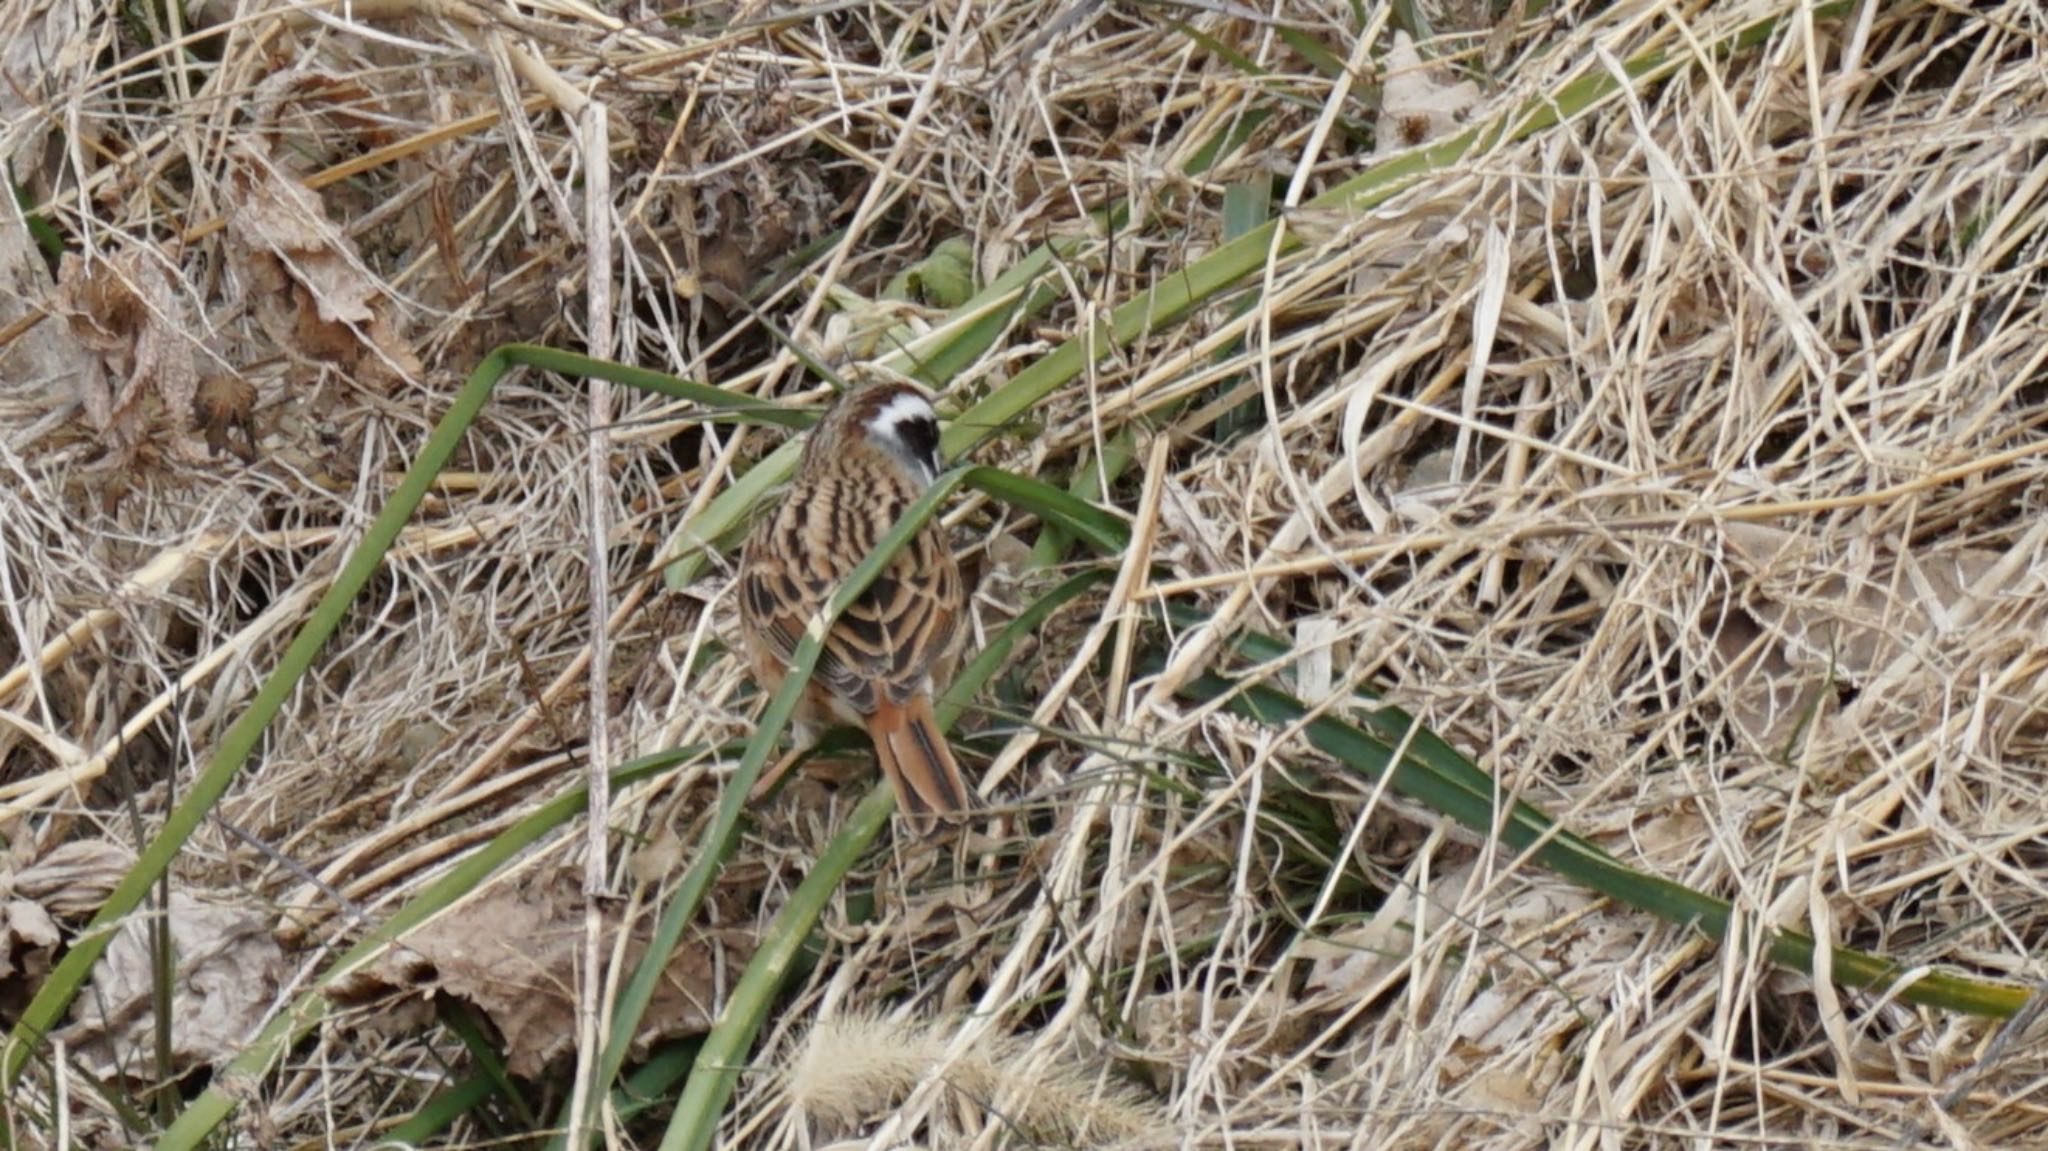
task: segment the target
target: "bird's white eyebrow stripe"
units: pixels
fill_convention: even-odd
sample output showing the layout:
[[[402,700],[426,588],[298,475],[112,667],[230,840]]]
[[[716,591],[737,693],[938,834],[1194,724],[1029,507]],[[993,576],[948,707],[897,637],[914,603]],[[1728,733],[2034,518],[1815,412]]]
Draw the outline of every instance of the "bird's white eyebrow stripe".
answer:
[[[900,425],[913,419],[922,418],[936,421],[936,413],[929,401],[913,392],[905,391],[891,398],[869,421],[869,427],[877,432],[892,431]]]

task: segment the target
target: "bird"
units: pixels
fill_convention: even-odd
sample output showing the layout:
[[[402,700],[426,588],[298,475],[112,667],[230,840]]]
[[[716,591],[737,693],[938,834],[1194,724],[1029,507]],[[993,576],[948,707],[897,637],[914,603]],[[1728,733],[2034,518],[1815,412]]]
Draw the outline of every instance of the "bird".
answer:
[[[843,393],[809,432],[788,493],[754,526],[743,546],[737,580],[741,632],[757,685],[772,695],[787,676],[793,654],[809,623],[940,473],[938,417],[929,396],[914,384],[893,381],[871,384]],[[958,823],[972,810],[973,798],[934,716],[933,697],[949,683],[959,654],[965,603],[962,579],[941,524],[934,518],[920,528],[868,587],[833,623],[796,712],[796,749],[763,776],[757,795],[790,767],[824,727],[840,724],[864,728],[910,828],[928,835],[940,820]]]

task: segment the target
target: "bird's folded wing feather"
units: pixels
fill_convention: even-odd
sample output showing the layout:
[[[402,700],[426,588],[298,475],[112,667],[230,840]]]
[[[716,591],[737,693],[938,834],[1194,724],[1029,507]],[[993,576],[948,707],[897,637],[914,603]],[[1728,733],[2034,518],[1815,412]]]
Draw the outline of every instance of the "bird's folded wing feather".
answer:
[[[926,530],[915,536],[859,598],[842,613],[828,637],[812,678],[863,714],[874,711],[876,685],[885,684],[891,697],[901,703],[922,686],[933,665],[950,646],[957,626],[958,572],[936,531]],[[769,648],[788,662],[811,619],[871,547],[871,540],[855,541],[869,545],[858,550],[778,549],[781,556],[809,553],[808,570],[799,575],[789,563],[766,559],[748,564],[741,587],[742,603]]]

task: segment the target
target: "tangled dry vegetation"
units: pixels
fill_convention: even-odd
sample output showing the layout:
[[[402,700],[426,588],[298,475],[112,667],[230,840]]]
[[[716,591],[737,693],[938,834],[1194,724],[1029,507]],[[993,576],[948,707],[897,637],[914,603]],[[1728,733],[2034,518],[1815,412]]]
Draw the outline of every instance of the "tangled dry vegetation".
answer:
[[[653,5],[98,6],[19,0],[1,7],[0,140],[26,208],[1,228],[0,542],[0,1016],[11,1023],[253,696],[473,364],[505,341],[562,346],[792,403],[825,394],[761,317],[849,375],[1048,243],[1050,296],[941,384],[954,414],[1242,233],[1239,208],[1284,219],[1269,260],[1100,356],[978,447],[977,460],[1082,492],[1130,517],[1136,541],[1108,581],[1034,632],[964,718],[958,740],[994,809],[973,833],[935,848],[899,833],[848,881],[750,1057],[721,1129],[726,1146],[809,1148],[874,1130],[931,1146],[1439,1147],[2048,1147],[2041,1050],[1992,1022],[1835,987],[1765,964],[1760,940],[1775,928],[1989,979],[2039,981],[2048,829],[2043,763],[2043,224],[2048,205],[2048,26],[2038,5],[1457,4],[1417,16],[1391,4]],[[619,989],[751,726],[721,561],[677,591],[658,580],[678,530],[781,440],[664,397],[612,389],[604,502],[591,504],[587,384],[531,372],[500,385],[374,581],[169,874],[180,1002],[165,1094],[141,927],[116,940],[68,1020],[56,1075],[45,1047],[0,1115],[26,1145],[134,1145],[345,947],[484,843],[579,784],[598,696],[612,758],[695,749],[614,797],[603,837],[568,818],[461,904],[331,992],[326,1021],[238,1094],[234,1146],[517,1143],[568,1115],[580,1009]],[[1293,647],[1264,674],[1326,706],[1370,686],[1417,715],[1522,796],[1632,865],[1737,903],[1745,929],[1728,947],[1577,888],[1274,730],[1191,704],[1179,690],[1247,630]],[[641,1056],[698,1033],[869,777],[803,776],[758,810],[648,1016]],[[1082,559],[991,498],[951,508],[984,640]],[[1393,153],[1531,108],[1565,114],[1416,172],[1369,212],[1308,203]],[[477,1072],[482,1047],[519,1077],[441,1126],[410,1126]],[[605,1116],[612,1146],[653,1146],[667,1107]],[[607,893],[592,904],[580,874],[603,843]],[[1194,609],[1211,627],[1163,627],[1158,604]]]

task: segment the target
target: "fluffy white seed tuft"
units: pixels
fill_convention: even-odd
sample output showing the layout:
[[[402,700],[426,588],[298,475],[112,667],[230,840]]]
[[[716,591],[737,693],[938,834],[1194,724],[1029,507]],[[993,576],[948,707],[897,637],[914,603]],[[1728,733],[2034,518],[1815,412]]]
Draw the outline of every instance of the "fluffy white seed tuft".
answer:
[[[1081,1059],[1032,1055],[1022,1039],[990,1036],[948,1061],[953,1035],[951,1021],[926,1021],[857,1014],[823,1019],[809,1033],[785,1083],[796,1108],[824,1126],[826,1137],[859,1127],[903,1103],[925,1076],[943,1064],[953,1106],[940,1107],[926,1118],[936,1125],[932,1146],[965,1146],[985,1122],[998,1122],[1027,1143],[1050,1148],[1102,1148],[1152,1145],[1167,1137],[1170,1127],[1153,1099]]]

